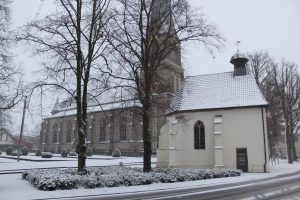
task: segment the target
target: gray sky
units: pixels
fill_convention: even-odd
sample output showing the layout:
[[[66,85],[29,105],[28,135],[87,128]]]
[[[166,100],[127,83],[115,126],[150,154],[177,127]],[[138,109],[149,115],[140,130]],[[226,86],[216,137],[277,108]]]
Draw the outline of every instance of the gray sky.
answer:
[[[266,50],[279,62],[283,57],[300,65],[300,4],[300,0],[189,0],[192,7],[201,7],[203,12],[207,15],[208,19],[217,26],[220,32],[226,38],[226,46],[221,52],[217,52],[215,58],[212,58],[210,54],[202,47],[191,43],[183,45],[182,56],[185,70],[187,75],[214,73],[227,71],[231,71],[233,67],[229,62],[230,58],[236,51],[235,41],[241,41],[240,48],[240,52],[250,52],[256,50]],[[17,27],[22,25],[28,21],[49,12],[49,9],[53,8],[49,0],[44,0],[42,5],[41,0],[14,0],[12,7],[12,11],[13,27]],[[24,67],[26,74],[25,78],[29,81],[35,78],[35,74],[31,71],[39,67],[39,59],[30,57],[30,49],[19,47],[14,51],[17,56],[16,63]],[[39,122],[40,111],[37,106],[33,115],[27,117],[26,123],[30,126],[34,123]],[[49,109],[57,96],[53,96],[46,100],[45,110]],[[16,114],[15,117],[17,122],[21,122],[21,115]],[[17,108],[14,112],[20,113],[21,108]],[[14,128],[20,125],[15,123]]]

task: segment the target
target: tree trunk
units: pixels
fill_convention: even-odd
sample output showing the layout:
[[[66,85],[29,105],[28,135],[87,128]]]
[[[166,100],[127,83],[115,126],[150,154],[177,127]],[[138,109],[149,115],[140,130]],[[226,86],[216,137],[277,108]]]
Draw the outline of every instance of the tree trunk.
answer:
[[[150,123],[150,104],[147,102],[143,107],[143,137],[144,151],[143,162],[144,160],[143,171],[146,172],[150,172],[151,170],[151,157],[152,151],[151,146],[151,142]]]
[[[290,133],[290,129],[287,118],[285,121],[286,131],[285,129],[286,133],[286,139],[287,151],[288,163],[292,164],[293,162],[293,157],[291,149],[291,142]]]
[[[295,145],[295,141],[293,131],[290,131],[290,140],[291,144],[289,145],[291,145],[291,149],[292,153],[293,161],[297,161],[297,154]]]
[[[85,131],[84,125],[85,127],[81,106],[82,108],[81,102],[81,98],[77,96],[77,123],[78,131],[77,129],[78,138],[78,142],[76,146],[76,151],[78,155],[78,174],[85,174],[86,162],[86,157],[85,152],[86,154],[85,139],[85,134],[84,129]],[[80,91],[79,94],[80,96]]]

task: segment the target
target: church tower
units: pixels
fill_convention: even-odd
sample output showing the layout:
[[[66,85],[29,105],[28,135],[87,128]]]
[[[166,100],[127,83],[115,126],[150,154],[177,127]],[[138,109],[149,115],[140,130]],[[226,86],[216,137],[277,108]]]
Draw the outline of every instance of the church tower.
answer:
[[[157,71],[157,83],[158,85],[155,90],[155,93],[162,94],[173,94],[177,92],[184,77],[184,70],[182,66],[181,59],[181,47],[180,42],[175,30],[174,20],[173,18],[171,0],[153,0],[153,8],[151,18],[151,24],[155,27],[151,30],[154,30],[156,39],[158,40],[158,43],[165,43],[163,48],[167,48],[165,57],[161,64],[161,68]]]
[[[175,25],[173,17],[172,10],[171,0],[153,0],[153,7],[151,17],[151,24],[155,39],[158,45],[165,44],[162,46],[168,50],[162,51],[159,49],[155,51],[155,47],[153,50],[154,53],[161,52],[166,53],[163,57],[160,67],[157,71],[154,87],[152,89],[152,101],[153,103],[151,115],[152,120],[151,124],[153,151],[155,153],[159,143],[158,140],[160,133],[161,127],[165,124],[166,120],[165,115],[176,92],[177,92],[184,77],[184,70],[182,66],[181,59],[181,45],[178,37],[176,33]]]

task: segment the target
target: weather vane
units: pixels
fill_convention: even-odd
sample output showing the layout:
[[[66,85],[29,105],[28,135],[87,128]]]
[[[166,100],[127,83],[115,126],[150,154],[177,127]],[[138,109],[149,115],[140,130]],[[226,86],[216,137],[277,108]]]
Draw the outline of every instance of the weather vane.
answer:
[[[236,42],[237,50],[237,55],[239,52],[239,45],[241,42],[242,41],[238,41]]]

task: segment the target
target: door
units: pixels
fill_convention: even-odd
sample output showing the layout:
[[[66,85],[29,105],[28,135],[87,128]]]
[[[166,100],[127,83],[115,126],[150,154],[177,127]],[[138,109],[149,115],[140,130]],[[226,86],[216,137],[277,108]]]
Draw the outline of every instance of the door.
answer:
[[[237,169],[241,169],[244,172],[248,172],[248,164],[247,149],[245,148],[239,148],[241,149],[236,149],[237,161]]]

